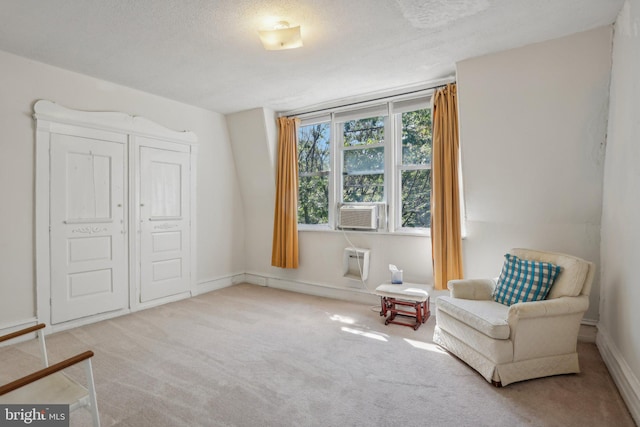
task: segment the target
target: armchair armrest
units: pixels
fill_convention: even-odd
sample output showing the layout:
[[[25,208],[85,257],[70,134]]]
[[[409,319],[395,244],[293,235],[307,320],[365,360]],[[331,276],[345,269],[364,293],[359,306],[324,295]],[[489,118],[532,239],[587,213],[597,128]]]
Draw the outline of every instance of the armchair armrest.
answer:
[[[555,316],[585,312],[588,308],[589,304],[589,296],[581,295],[576,297],[563,297],[547,300],[518,303],[510,306],[508,313],[509,324],[514,319],[520,319],[540,317],[546,317]]]
[[[93,351],[85,351],[85,352],[72,357],[23,377],[4,385],[0,387],[0,396],[53,374],[81,362],[94,356]]]
[[[495,287],[495,281],[491,279],[461,279],[459,280],[450,280],[447,286],[450,292],[451,297],[456,298],[474,300],[488,300],[492,299],[492,295]]]

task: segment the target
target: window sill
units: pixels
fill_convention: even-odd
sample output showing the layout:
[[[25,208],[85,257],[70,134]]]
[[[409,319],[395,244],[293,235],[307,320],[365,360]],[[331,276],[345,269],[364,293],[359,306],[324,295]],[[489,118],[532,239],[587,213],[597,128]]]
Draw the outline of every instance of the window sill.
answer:
[[[306,225],[298,224],[298,232],[317,232],[340,233],[372,235],[404,236],[426,237],[430,237],[430,230],[424,229],[415,230],[406,228],[391,232],[386,230],[372,231],[366,231],[344,230],[330,228],[328,225]]]

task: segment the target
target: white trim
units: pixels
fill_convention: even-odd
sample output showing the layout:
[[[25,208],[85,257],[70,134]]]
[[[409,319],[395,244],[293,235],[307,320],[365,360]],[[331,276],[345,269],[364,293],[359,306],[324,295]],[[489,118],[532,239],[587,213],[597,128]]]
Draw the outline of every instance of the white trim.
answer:
[[[578,341],[593,343],[595,344],[597,334],[597,330],[596,326],[590,325],[581,322],[579,329],[578,336]]]
[[[32,317],[21,320],[15,321],[5,323],[0,325],[0,335],[4,335],[29,327],[36,325],[38,321],[36,317]],[[35,334],[31,336],[28,338],[32,338]],[[11,341],[14,343],[17,341]]]
[[[456,82],[455,76],[450,76],[444,78],[428,81],[418,85],[407,85],[388,90],[372,92],[355,97],[350,97],[324,103],[312,105],[297,109],[279,113],[279,117],[286,116],[296,116],[302,119],[306,116],[313,117],[323,113],[335,112],[345,110],[361,108],[383,102],[395,101],[423,96],[432,92],[434,88],[440,86]]]
[[[51,332],[58,332],[78,327],[121,316],[169,303],[178,301],[188,299],[192,296],[190,291],[186,291],[175,295],[156,299],[145,303],[138,303],[133,307],[94,315],[72,320],[65,322],[52,325],[46,322],[50,328]]]
[[[243,282],[254,285],[274,288],[304,294],[323,297],[351,302],[378,306],[380,302],[379,296],[375,295],[373,289],[364,290],[360,288],[353,288],[337,286],[327,284],[283,279],[276,277],[259,273],[246,273]],[[448,294],[449,290],[440,291],[431,289],[430,293],[430,309],[433,314],[435,311],[435,301],[438,296]],[[358,280],[353,280],[352,283],[362,283]]]
[[[34,117],[38,120],[67,124],[101,130],[114,131],[121,134],[133,134],[144,135],[185,144],[191,144],[197,141],[196,135],[189,131],[176,131],[163,126],[143,117],[134,116],[120,112],[90,112],[70,109],[47,100],[38,100],[34,106]]]
[[[150,308],[185,299],[190,298],[192,295],[190,290],[165,297],[158,298],[153,300],[142,303],[137,303],[134,309],[133,307],[131,311],[132,312],[138,311]]]
[[[308,227],[308,225],[301,227],[304,224],[298,224],[298,232],[342,233],[345,232],[351,233],[352,232],[358,235],[369,234],[396,236],[409,236],[425,238],[430,237],[429,229],[425,228],[405,228],[392,232],[383,229],[375,230],[357,230],[359,231],[350,230],[332,229],[327,227],[325,223],[325,228],[317,227]],[[384,204],[381,202],[372,202],[378,204]]]
[[[128,185],[129,189],[128,194],[128,202],[129,246],[129,307],[133,309],[137,308],[140,297],[140,264],[136,261],[139,259],[140,247],[140,237],[138,219],[140,216],[140,183],[139,170],[138,166],[140,161],[138,154],[139,149],[134,135],[128,135]]]
[[[245,273],[245,277],[244,281],[247,283],[260,286],[267,286],[267,278],[259,274],[247,273]]]
[[[328,223],[322,224],[304,224],[298,223],[298,231],[336,231],[330,227]]]
[[[335,231],[338,219],[338,205],[342,198],[342,177],[339,172],[342,170],[341,161],[338,148],[338,128],[341,126],[335,123],[335,113],[331,113],[330,134],[329,152],[330,160],[330,172],[328,180],[328,227]]]
[[[35,148],[36,154],[35,199],[35,259],[36,269],[35,273],[36,283],[35,289],[36,295],[36,317],[44,322],[51,323],[51,303],[50,274],[51,269],[50,260],[50,242],[49,225],[50,201],[49,197],[50,191],[50,132],[51,122],[36,119],[36,141]]]
[[[191,295],[197,294],[199,292],[198,288],[197,273],[197,189],[197,163],[198,145],[190,145],[190,171],[189,175],[190,179],[189,185],[190,191],[190,222],[189,226],[190,234],[190,279]]]
[[[354,288],[343,287],[320,283],[296,281],[297,280],[289,280],[258,273],[245,273],[245,282],[256,285],[269,287],[301,293],[311,295],[368,304],[379,304],[379,298],[371,292],[374,291]]]
[[[218,278],[205,280],[198,282],[196,292],[194,296],[229,287],[246,281],[244,272],[238,274],[234,274]]]
[[[93,315],[60,323],[53,325],[47,321],[42,323],[47,323],[49,332],[47,333],[52,333],[59,332],[90,324],[109,319],[116,317],[122,316],[128,314],[133,310],[125,309],[120,310]]]
[[[598,324],[598,331],[596,339],[596,344],[607,367],[636,424],[640,424],[640,382],[627,363],[619,350],[611,338],[607,330],[600,324]]]
[[[38,323],[37,318],[33,317],[23,320],[10,322],[0,326],[0,335],[4,335],[29,327],[36,325]],[[32,333],[23,335],[15,338],[11,340],[0,343],[0,347],[8,346],[27,341],[31,340],[37,337],[37,332],[32,332]],[[42,333],[47,333],[46,328]]]

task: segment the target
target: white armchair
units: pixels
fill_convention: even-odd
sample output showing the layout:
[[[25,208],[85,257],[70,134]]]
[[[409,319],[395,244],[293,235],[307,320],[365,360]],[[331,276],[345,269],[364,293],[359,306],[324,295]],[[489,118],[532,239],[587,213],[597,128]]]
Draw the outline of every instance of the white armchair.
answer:
[[[494,301],[493,296],[497,281],[489,279],[452,280],[447,284],[451,295],[436,298],[436,324],[434,334],[434,341],[478,371],[486,380],[496,385],[506,385],[514,382],[541,377],[579,372],[577,340],[581,320],[589,305],[589,294],[594,275],[595,264],[576,257],[562,254],[523,249],[514,249],[509,252],[521,259],[550,263],[562,267],[561,271],[555,280],[545,300],[528,302],[521,302],[508,306]]]

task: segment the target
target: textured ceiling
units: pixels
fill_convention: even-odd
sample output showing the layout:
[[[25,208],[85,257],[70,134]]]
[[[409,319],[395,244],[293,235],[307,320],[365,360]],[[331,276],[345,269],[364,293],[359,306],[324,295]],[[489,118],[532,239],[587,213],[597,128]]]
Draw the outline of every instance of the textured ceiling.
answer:
[[[258,107],[267,107],[279,111],[295,109],[342,98],[414,85],[453,74],[455,61],[587,30],[613,23],[624,0],[128,0],[0,0],[0,49],[39,61],[219,112],[228,113]],[[302,27],[304,48],[282,51],[264,51],[256,32],[265,26],[268,19],[283,19]]]

